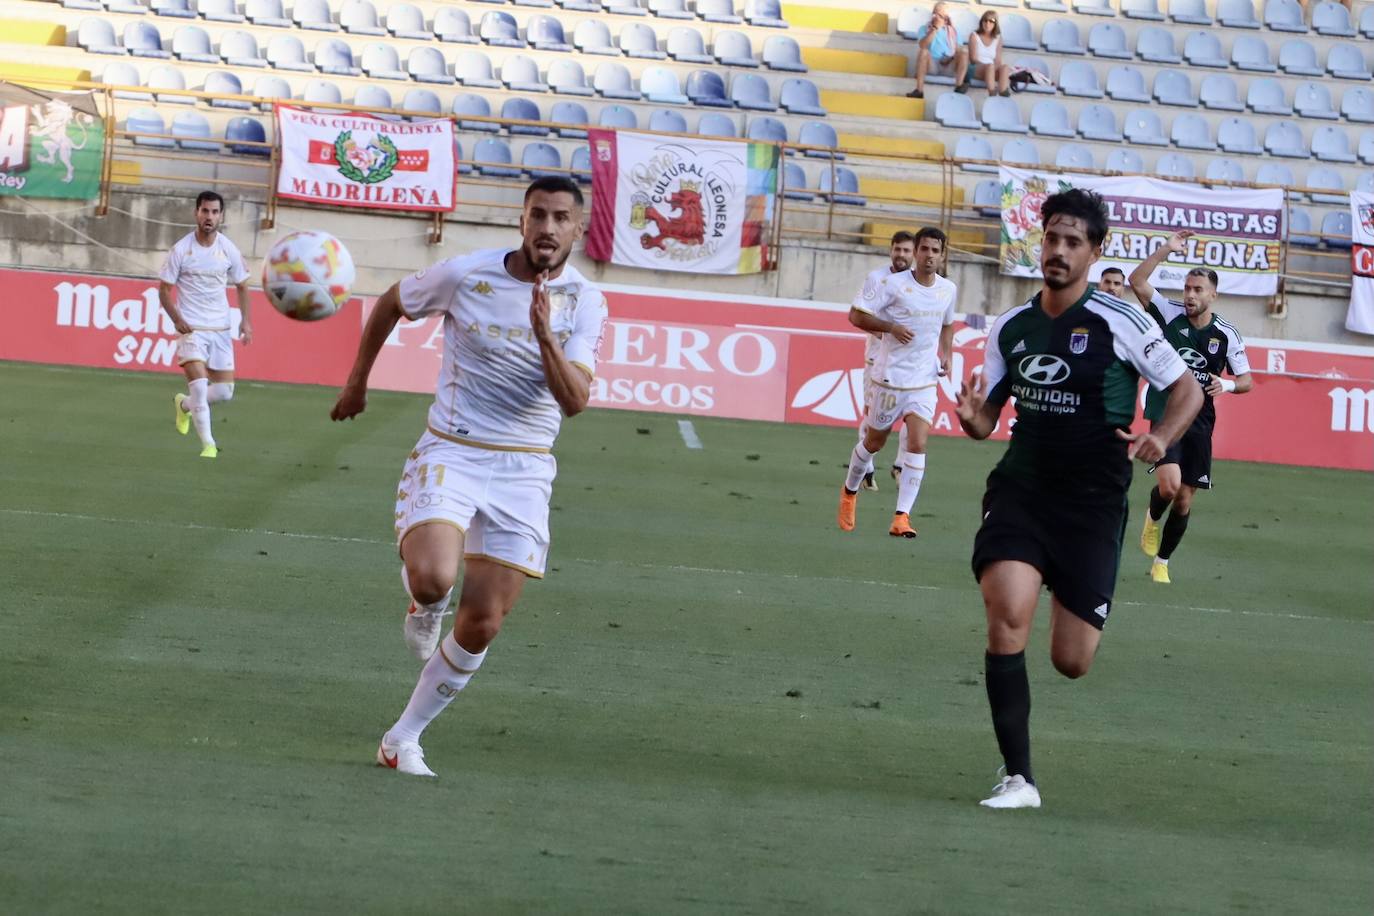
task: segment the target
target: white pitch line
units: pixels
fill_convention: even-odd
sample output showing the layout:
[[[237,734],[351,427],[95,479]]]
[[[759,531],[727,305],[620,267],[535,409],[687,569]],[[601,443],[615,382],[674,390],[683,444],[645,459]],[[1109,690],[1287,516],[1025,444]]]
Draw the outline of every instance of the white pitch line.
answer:
[[[115,517],[0,507],[1,514],[195,531],[210,531],[328,542],[394,546],[393,540],[324,535],[287,531]],[[874,587],[939,592],[966,593],[974,590],[910,583],[835,576],[814,576],[766,571],[667,564],[641,563],[609,559],[596,560],[571,556],[568,561],[589,566],[612,566],[679,573],[781,578],[796,581],[832,582]],[[1374,625],[1374,620],[1361,620],[1289,613],[1276,613],[1251,610],[1165,604],[1150,602],[1116,601],[1120,606],[1165,609],[1279,619],[1362,625]]]
[[[692,422],[688,420],[678,420],[678,427],[684,443],[688,449],[703,449],[703,445],[696,431]]]

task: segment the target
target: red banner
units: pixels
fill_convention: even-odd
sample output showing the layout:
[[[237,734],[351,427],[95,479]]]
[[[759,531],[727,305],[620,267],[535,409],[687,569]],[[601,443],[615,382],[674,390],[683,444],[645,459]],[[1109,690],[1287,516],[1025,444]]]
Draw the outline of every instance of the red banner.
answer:
[[[592,398],[600,407],[855,427],[861,410],[863,335],[848,324],[844,305],[743,297],[728,298],[625,287],[608,287],[610,321]],[[1219,397],[1215,453],[1219,458],[1374,471],[1374,349],[1252,340],[1246,345],[1257,384],[1248,395]],[[0,342],[0,359],[175,372],[175,336],[157,304],[157,282],[0,269],[0,285],[10,306]],[[282,318],[255,292],[253,345],[235,347],[240,378],[335,385],[345,378],[357,346],[365,310],[351,301],[341,316],[307,325]],[[374,388],[430,393],[435,385],[443,343],[441,318],[399,325],[380,355],[371,375]],[[934,433],[960,435],[953,409],[958,383],[982,362],[986,333],[963,323],[957,324],[951,377],[941,380]],[[1006,423],[995,435],[1005,439]]]

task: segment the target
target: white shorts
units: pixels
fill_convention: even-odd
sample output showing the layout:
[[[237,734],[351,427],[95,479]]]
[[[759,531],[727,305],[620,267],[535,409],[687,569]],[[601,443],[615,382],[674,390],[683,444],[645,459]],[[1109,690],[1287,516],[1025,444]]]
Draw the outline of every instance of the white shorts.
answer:
[[[500,451],[458,444],[426,431],[408,457],[398,488],[395,515],[395,528],[398,548],[410,529],[425,523],[450,524],[464,533],[464,557],[490,560],[540,579],[544,573],[549,544],[548,515],[556,462],[552,454],[520,451]]]
[[[928,423],[933,423],[937,400],[938,391],[935,385],[917,389],[895,389],[875,384],[866,421],[870,428],[889,429],[909,415],[914,414]]]
[[[210,331],[194,330],[178,338],[176,353],[178,366],[194,361],[204,361],[209,369],[219,371],[233,371],[235,367],[232,339],[229,331]]]

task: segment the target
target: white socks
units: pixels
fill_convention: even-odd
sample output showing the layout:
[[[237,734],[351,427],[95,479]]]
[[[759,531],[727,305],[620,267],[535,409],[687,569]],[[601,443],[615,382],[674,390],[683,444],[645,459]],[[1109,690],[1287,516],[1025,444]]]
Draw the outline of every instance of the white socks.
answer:
[[[866,438],[868,429],[865,417],[860,423],[858,443],[861,447]],[[874,468],[873,461],[870,459],[864,471],[865,476],[874,472]]]
[[[924,474],[926,459],[925,453],[912,453],[904,451],[899,454],[899,464],[901,470],[896,511],[900,513],[910,513],[916,501]]]
[[[184,403],[185,407],[191,418],[197,433],[203,445],[208,446],[215,444],[211,429],[211,421],[208,392],[209,384],[208,379],[193,379],[188,382],[188,395]]]
[[[234,382],[210,382],[208,389],[208,403],[215,403],[232,400],[234,389]]]
[[[458,693],[465,688],[484,660],[487,650],[474,654],[462,649],[451,631],[441,643],[438,650],[427,662],[421,673],[406,709],[387,734],[388,743],[392,745],[417,742],[425,728],[451,703]]]
[[[867,450],[861,441],[854,448],[846,477],[845,488],[851,492],[857,491],[865,474],[873,467],[873,454]]]

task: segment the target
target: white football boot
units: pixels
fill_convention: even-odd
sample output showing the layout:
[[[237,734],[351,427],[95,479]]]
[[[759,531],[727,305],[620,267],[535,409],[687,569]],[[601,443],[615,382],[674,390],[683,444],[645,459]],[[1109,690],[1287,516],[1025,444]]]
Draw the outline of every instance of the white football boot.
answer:
[[[389,768],[408,775],[427,777],[438,776],[424,763],[424,753],[418,742],[392,744],[388,742],[389,733],[383,736],[378,748],[376,758],[378,766]]]
[[[1022,775],[1005,776],[1005,767],[998,770],[1003,774],[999,783],[993,788],[991,797],[979,801],[981,806],[1000,809],[1023,808],[1038,808],[1042,805],[1040,795],[1035,785],[1026,781]]]
[[[447,609],[437,614],[423,611],[416,602],[412,601],[405,616],[403,631],[407,646],[416,657],[423,661],[428,660],[436,651],[442,634],[444,617],[452,612]]]

